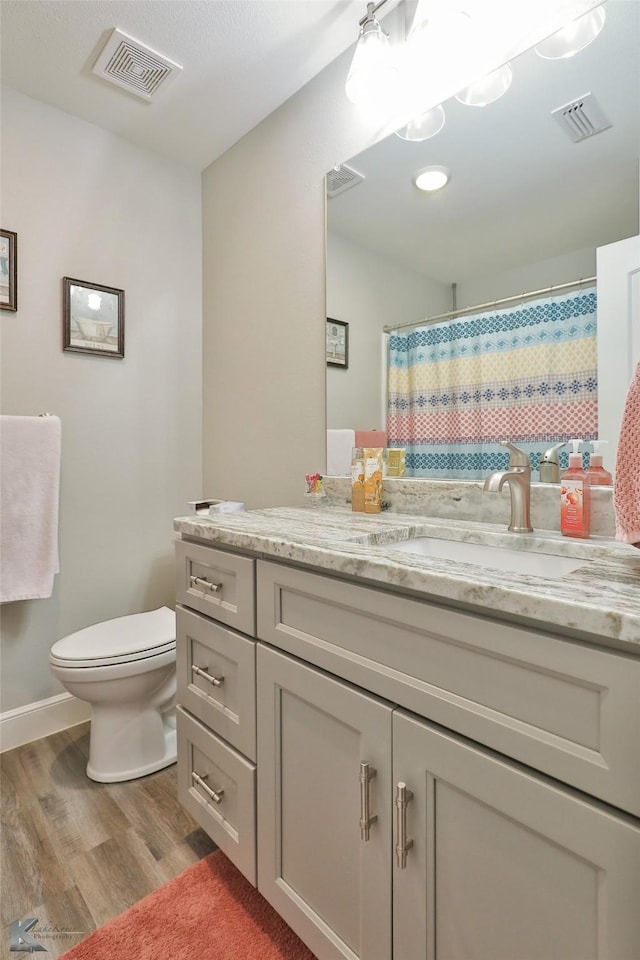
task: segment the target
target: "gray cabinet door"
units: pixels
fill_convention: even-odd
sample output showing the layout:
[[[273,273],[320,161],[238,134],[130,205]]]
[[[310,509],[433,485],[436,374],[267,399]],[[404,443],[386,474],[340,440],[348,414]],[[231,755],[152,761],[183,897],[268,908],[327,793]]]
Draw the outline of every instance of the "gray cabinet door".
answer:
[[[394,715],[393,762],[395,782],[404,781],[413,794],[406,808],[406,836],[414,842],[407,854],[405,870],[394,864],[394,960],[637,960],[640,956],[640,831],[635,823],[609,809],[456,738],[399,710]]]
[[[391,957],[391,706],[337,680],[260,644],[258,648],[258,888],[320,960],[344,959],[385,960]],[[366,811],[367,798],[371,818],[368,841],[361,837],[361,820]],[[367,783],[361,763],[377,772]]]

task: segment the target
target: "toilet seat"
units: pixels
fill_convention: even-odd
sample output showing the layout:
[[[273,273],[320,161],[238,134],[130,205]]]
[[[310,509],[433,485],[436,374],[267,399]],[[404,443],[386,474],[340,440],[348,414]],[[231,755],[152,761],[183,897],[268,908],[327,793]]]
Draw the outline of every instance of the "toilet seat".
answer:
[[[175,612],[167,607],[162,607],[157,610],[125,616],[95,624],[62,638],[54,643],[50,652],[50,663],[55,666],[70,667],[78,669],[132,662],[156,657],[175,650],[176,641]]]

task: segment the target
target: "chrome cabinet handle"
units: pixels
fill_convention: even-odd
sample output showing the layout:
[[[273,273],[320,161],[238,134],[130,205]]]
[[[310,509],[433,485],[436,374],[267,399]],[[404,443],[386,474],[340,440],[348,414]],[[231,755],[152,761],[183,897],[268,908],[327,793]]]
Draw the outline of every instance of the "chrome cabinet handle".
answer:
[[[359,823],[361,840],[366,841],[370,840],[370,826],[378,819],[377,815],[370,815],[369,782],[376,776],[377,770],[372,768],[368,762],[361,762],[359,778],[360,786],[360,819]]]
[[[215,583],[210,581],[205,578],[199,577],[194,575],[190,575],[189,580],[191,586],[200,586],[213,592],[217,592],[221,589],[222,585],[221,583]]]
[[[216,687],[220,687],[224,681],[224,675],[215,676],[208,673],[206,669],[204,669],[192,663],[191,669],[192,673],[203,678]]]
[[[219,804],[221,803],[224,793],[224,789],[214,790],[209,787],[206,781],[208,774],[202,777],[193,770],[191,774],[193,780],[207,795],[214,803]]]
[[[406,816],[406,809],[408,804],[413,797],[413,793],[406,787],[406,783],[402,782],[398,782],[396,792],[395,804],[396,808],[396,821],[397,825],[396,836],[396,852],[397,864],[400,869],[406,869],[407,852],[413,847],[413,839],[407,839]]]

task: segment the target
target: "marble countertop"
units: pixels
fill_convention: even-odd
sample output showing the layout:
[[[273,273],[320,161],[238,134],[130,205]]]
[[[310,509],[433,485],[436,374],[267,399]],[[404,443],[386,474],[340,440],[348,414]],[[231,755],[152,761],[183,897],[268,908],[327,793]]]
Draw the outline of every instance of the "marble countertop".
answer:
[[[174,529],[183,536],[199,538],[221,548],[232,547],[273,559],[302,564],[327,573],[409,590],[431,599],[465,605],[487,615],[535,622],[542,628],[609,645],[640,656],[640,550],[610,539],[573,540],[550,530],[521,535],[509,533],[503,525],[423,517],[390,512],[374,515],[354,513],[348,508],[320,506],[260,509],[219,515],[175,518]],[[424,557],[394,551],[394,545],[416,535],[507,547],[577,558],[585,564],[557,579],[503,571],[470,563]]]

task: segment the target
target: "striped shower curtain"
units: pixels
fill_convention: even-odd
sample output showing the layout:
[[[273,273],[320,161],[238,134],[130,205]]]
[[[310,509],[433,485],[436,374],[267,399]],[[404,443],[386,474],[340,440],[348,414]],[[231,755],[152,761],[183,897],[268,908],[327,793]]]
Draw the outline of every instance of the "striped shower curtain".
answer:
[[[508,454],[498,443],[506,438],[528,452],[533,470],[537,472],[541,455],[551,444],[572,438],[588,440],[597,438],[596,288],[592,287],[540,299],[391,334],[389,344],[387,425],[388,446],[406,446],[407,476],[427,478],[482,479],[491,471],[507,467]],[[561,451],[561,467],[567,464],[567,451]]]

